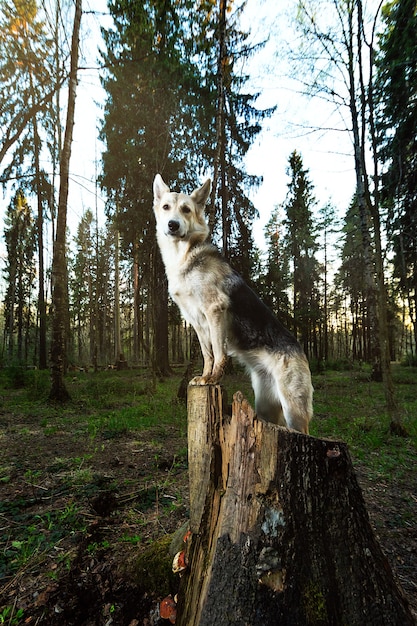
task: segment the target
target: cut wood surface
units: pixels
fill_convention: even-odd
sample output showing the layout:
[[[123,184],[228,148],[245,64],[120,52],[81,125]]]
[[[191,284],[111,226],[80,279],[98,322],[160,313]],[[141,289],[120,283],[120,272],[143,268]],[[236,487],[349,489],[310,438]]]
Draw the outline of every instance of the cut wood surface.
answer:
[[[249,404],[239,391],[234,397],[232,411],[225,409],[222,388],[217,386],[190,386],[188,390],[188,439],[190,486],[190,524],[192,536],[188,544],[188,571],[182,578],[178,602],[177,626],[273,626],[335,625],[346,626],[415,625],[406,600],[374,535],[347,448],[346,443],[318,439],[258,420]]]

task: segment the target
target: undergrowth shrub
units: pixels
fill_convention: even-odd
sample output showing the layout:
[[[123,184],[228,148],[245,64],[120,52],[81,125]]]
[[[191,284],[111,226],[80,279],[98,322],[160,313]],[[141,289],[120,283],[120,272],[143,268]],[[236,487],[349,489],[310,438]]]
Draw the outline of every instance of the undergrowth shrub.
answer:
[[[50,390],[51,384],[50,374],[49,370],[30,370],[25,372],[24,381],[28,400],[40,400],[45,399],[48,395]]]
[[[9,366],[5,368],[4,372],[4,376],[5,386],[12,389],[20,389],[24,388],[25,384],[25,380],[26,370],[25,366],[16,363]]]

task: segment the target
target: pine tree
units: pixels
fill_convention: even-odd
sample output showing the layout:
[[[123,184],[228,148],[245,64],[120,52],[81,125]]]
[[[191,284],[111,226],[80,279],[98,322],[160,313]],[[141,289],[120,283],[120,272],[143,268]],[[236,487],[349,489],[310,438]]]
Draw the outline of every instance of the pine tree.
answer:
[[[341,251],[341,265],[335,277],[335,286],[349,306],[351,325],[350,351],[349,358],[357,360],[371,361],[371,342],[369,320],[369,313],[367,305],[367,288],[364,267],[364,254],[360,226],[360,218],[357,203],[354,198],[345,217],[343,229],[343,241]],[[347,319],[345,323],[350,324]]]
[[[318,249],[315,224],[312,211],[316,203],[313,192],[313,186],[304,167],[301,155],[294,151],[289,158],[288,174],[291,178],[288,188],[287,196],[283,206],[287,217],[284,221],[286,229],[285,244],[293,265],[293,332],[299,336],[307,355],[313,352],[317,357],[317,324],[320,316],[318,284],[319,280],[319,269],[315,254]]]
[[[153,177],[160,171],[170,183],[176,180],[179,172],[187,177],[187,166],[184,155],[187,143],[196,143],[197,134],[193,132],[190,120],[195,114],[195,106],[198,101],[197,83],[193,81],[193,65],[186,54],[184,45],[187,11],[191,9],[191,3],[185,0],[178,3],[157,1],[141,3],[128,0],[113,3],[110,7],[115,23],[115,28],[103,34],[107,48],[104,57],[109,71],[103,82],[107,92],[107,99],[104,122],[101,133],[106,145],[103,161],[102,184],[109,196],[108,211],[120,233],[122,254],[129,251],[136,267],[140,266],[143,277],[141,287],[148,290],[147,306],[151,308],[155,350],[152,359],[153,365],[162,374],[168,373],[168,302],[166,278],[155,240],[151,190]],[[141,299],[138,294],[134,300],[139,303]]]
[[[261,130],[261,122],[271,115],[275,108],[261,110],[256,107],[257,93],[247,93],[246,88],[249,77],[241,69],[243,62],[256,54],[262,44],[250,44],[249,34],[240,28],[240,16],[245,7],[245,1],[235,9],[233,3],[226,0],[219,0],[215,4],[209,0],[201,3],[207,21],[204,30],[204,43],[200,44],[201,55],[200,65],[212,95],[206,107],[214,116],[207,133],[208,145],[212,148],[207,154],[213,166],[212,202],[209,208],[209,225],[215,241],[221,244],[223,254],[248,282],[252,277],[254,257],[254,244],[252,234],[253,221],[258,214],[249,196],[250,190],[257,187],[262,180],[259,176],[247,174],[244,159],[250,147]],[[211,128],[216,128],[216,133],[210,136]]]
[[[290,260],[287,249],[284,244],[284,229],[283,220],[280,219],[281,207],[276,207],[271,216],[265,228],[265,236],[267,249],[265,267],[262,273],[262,277],[257,283],[258,291],[269,308],[277,314],[286,326],[290,326],[292,322],[290,313],[289,292],[291,281],[289,273]]]
[[[35,275],[34,255],[35,251],[35,241],[34,237],[35,229],[32,211],[23,192],[20,188],[16,193],[6,212],[4,236],[7,254],[7,263],[5,271],[7,286],[4,311],[6,320],[5,329],[7,336],[7,351],[9,363],[15,358],[20,364],[27,361],[26,341],[24,341],[25,331],[30,325],[31,309],[30,305]]]
[[[2,86],[0,101],[5,98],[0,107],[0,122],[4,130],[3,141],[3,148],[7,148],[7,165],[2,174],[3,180],[23,175],[27,177],[27,191],[32,190],[37,197],[37,227],[36,238],[38,245],[39,366],[42,370],[47,367],[45,286],[43,230],[43,218],[46,204],[51,192],[49,177],[41,166],[42,158],[41,154],[45,143],[44,138],[51,131],[51,113],[50,109],[52,93],[52,41],[45,23],[42,19],[35,0],[20,2],[16,1],[2,4],[3,16],[1,27],[3,36],[0,40],[0,79]]]
[[[33,138],[31,126],[38,112],[47,110],[55,91],[63,83],[60,75],[57,83],[51,80],[51,39],[45,24],[40,17],[36,0],[13,0],[1,4],[0,21],[0,80],[2,87],[0,94],[0,163],[8,156],[4,179],[16,167],[22,165],[22,155],[31,149]],[[15,146],[14,155],[10,152]]]
[[[385,165],[385,169],[382,179],[382,198],[389,210],[389,234],[394,250],[394,271],[399,280],[403,295],[408,301],[410,314],[414,327],[415,352],[417,352],[417,161],[416,153],[417,137],[417,111],[415,105],[417,94],[417,71],[416,66],[417,44],[417,5],[415,0],[396,0],[386,4],[383,8],[384,29],[380,41],[380,46],[377,58],[377,70],[376,91],[378,103],[378,121],[380,153]]]

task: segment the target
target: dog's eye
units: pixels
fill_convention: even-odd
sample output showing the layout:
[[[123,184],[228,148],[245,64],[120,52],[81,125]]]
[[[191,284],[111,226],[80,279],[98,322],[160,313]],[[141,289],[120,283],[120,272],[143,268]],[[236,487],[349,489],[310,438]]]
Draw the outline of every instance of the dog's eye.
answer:
[[[190,213],[191,211],[190,207],[186,205],[182,207],[182,212],[186,214]]]
[[[168,211],[170,207],[169,206],[168,204],[164,204],[162,208],[163,208],[164,211]]]

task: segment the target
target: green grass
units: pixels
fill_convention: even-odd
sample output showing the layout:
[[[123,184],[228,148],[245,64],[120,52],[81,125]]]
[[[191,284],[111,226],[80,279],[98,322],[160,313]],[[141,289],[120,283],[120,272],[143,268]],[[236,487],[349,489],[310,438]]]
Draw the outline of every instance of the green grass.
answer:
[[[109,439],[125,434],[150,429],[160,430],[163,440],[165,426],[176,425],[182,434],[186,433],[186,406],[176,399],[179,377],[173,376],[154,386],[152,379],[145,370],[128,370],[120,372],[79,373],[67,376],[67,386],[73,401],[64,407],[49,406],[45,401],[45,392],[49,384],[49,372],[27,371],[25,387],[12,387],[13,374],[21,383],[21,371],[11,370],[0,377],[0,391],[3,387],[3,408],[17,415],[16,424],[22,421],[21,432],[30,441],[31,428],[26,421],[42,429],[46,439],[61,429],[72,431],[74,437],[88,437],[92,442],[98,438]],[[311,425],[312,436],[340,439],[347,442],[354,457],[366,463],[372,470],[384,473],[408,471],[410,463],[414,463],[417,444],[417,368],[395,365],[393,370],[396,392],[404,424],[410,436],[406,439],[399,439],[389,434],[389,418],[385,410],[383,384],[371,382],[366,367],[355,371],[328,371],[313,376],[314,392],[314,419]],[[248,377],[236,366],[234,374],[225,377],[224,384],[230,404],[234,391],[241,390],[252,404],[253,395]],[[8,480],[6,470],[1,480]]]
[[[343,440],[348,444],[353,458],[362,462],[368,469],[370,473],[388,478],[396,477],[400,478],[415,467],[417,460],[417,369],[401,367],[397,365],[393,368],[396,395],[404,425],[409,434],[408,439],[390,435],[390,419],[385,409],[384,389],[382,384],[371,382],[366,373],[340,372],[331,371],[315,376],[313,382],[315,388],[314,407],[315,416],[311,426],[311,435]]]
[[[73,502],[87,502],[103,489],[110,490],[118,486],[102,481],[108,479],[94,472],[94,452],[107,445],[107,441],[127,434],[134,440],[141,440],[141,432],[152,430],[149,446],[155,441],[155,454],[166,445],[166,428],[174,426],[186,438],[186,406],[176,400],[179,378],[173,377],[154,386],[151,377],[141,371],[86,373],[68,376],[66,382],[72,401],[63,406],[48,405],[49,372],[14,370],[0,373],[0,388],[3,415],[7,416],[7,431],[17,437],[26,450],[24,456],[0,467],[0,484],[8,485],[13,478],[13,473],[20,475],[26,487],[26,497],[0,501],[0,516],[14,521],[9,530],[6,524],[0,532],[0,580],[7,579],[26,567],[41,567],[49,551],[63,540],[84,531],[89,520]],[[61,510],[49,510],[47,514],[35,515],[30,511],[36,508],[50,474],[57,479],[60,494],[64,494],[68,504]],[[51,459],[50,465],[41,467],[44,455],[49,447],[49,439],[59,440],[61,435],[65,444],[61,455]],[[33,443],[33,435],[43,442],[38,450]],[[12,622],[6,607],[0,617],[7,617],[7,624]],[[102,544],[93,542],[91,550],[105,548]],[[178,457],[176,461],[184,469],[184,459]],[[131,542],[137,542],[137,538],[132,538]],[[52,499],[48,505],[53,507]]]
[[[10,626],[17,626],[20,622],[20,621],[24,616],[24,612],[21,608],[16,610],[14,606],[8,605],[1,610],[0,615],[0,624],[6,624]]]
[[[0,516],[14,521],[9,529],[5,523],[0,533],[0,579],[8,579],[20,570],[34,566],[39,568],[46,562],[48,553],[69,538],[85,532],[91,520],[79,504],[88,502],[103,489],[135,494],[135,507],[132,511],[132,532],[127,531],[118,539],[119,543],[136,547],[143,543],[142,530],[137,533],[137,525],[143,523],[144,536],[148,522],[145,513],[153,510],[157,501],[160,509],[177,508],[180,500],[176,487],[176,472],[187,468],[187,417],[185,404],[176,399],[182,367],[175,375],[154,385],[152,378],[142,369],[119,372],[82,373],[68,376],[66,381],[72,400],[67,405],[59,407],[48,404],[49,373],[32,371],[23,375],[20,370],[0,374],[0,389],[3,417],[7,416],[7,429],[20,443],[26,454],[3,463],[0,469],[0,486],[9,487],[18,473],[25,484],[27,496],[0,502]],[[386,412],[383,385],[370,381],[368,369],[364,368],[354,371],[333,370],[314,375],[314,418],[311,425],[311,434],[316,437],[343,440],[348,444],[354,463],[359,463],[368,476],[383,481],[400,481],[412,475],[417,464],[417,368],[397,366],[393,369],[396,392],[404,424],[409,434],[406,439],[390,435],[390,419]],[[137,492],[138,478],[121,478],[118,484],[115,478],[94,474],[93,463],[95,453],[126,434],[133,446],[141,447],[145,436],[150,463],[142,477],[145,487]],[[51,499],[50,510],[33,514],[32,507],[39,502],[39,490],[51,474],[58,479],[61,509]],[[225,377],[224,386],[230,404],[235,391],[241,390],[253,405],[253,394],[248,377],[236,366],[234,373]],[[154,472],[170,447],[166,432],[170,429],[177,433],[179,444],[166,475],[155,481]],[[59,438],[61,432],[67,443],[60,456],[54,457],[40,469],[38,463],[51,438]],[[22,616],[6,605],[0,614],[0,623],[17,624]],[[93,538],[87,547],[91,555],[110,548],[106,539]],[[69,567],[73,556],[70,550],[57,554],[55,560]],[[42,449],[33,450],[31,438],[34,432],[43,437]],[[175,504],[162,496],[168,487],[171,494],[176,494]],[[50,571],[51,578],[57,575],[57,570]],[[128,522],[129,512],[127,508],[124,513]],[[405,516],[400,523],[407,524]]]
[[[0,375],[0,391],[3,391],[3,409],[16,414],[16,423],[25,423],[20,433],[30,435],[30,428],[25,424],[28,419],[44,432],[45,436],[54,434],[61,428],[72,427],[76,435],[95,438],[99,433],[109,437],[128,432],[184,422],[185,414],[185,405],[177,401],[176,397],[179,381],[177,377],[169,378],[162,382],[158,382],[155,390],[149,375],[129,370],[120,372],[79,373],[66,377],[66,384],[72,400],[65,406],[48,405],[47,400],[49,385],[49,372],[30,371],[24,386],[14,387],[10,385],[10,373]],[[46,390],[40,396],[34,392],[33,381],[35,376],[37,380],[35,387]],[[39,384],[40,377],[44,383]]]
[[[70,457],[56,458],[48,469],[40,470],[34,461],[24,467],[23,478],[33,492],[33,498],[49,471],[62,476],[62,487],[74,496],[92,496],[100,487],[95,481],[92,461],[95,451],[112,439],[128,433],[132,441],[140,440],[144,431],[152,431],[147,443],[155,450],[155,468],[161,451],[169,449],[167,441],[167,427],[175,427],[179,435],[184,437],[184,445],[173,461],[173,470],[186,468],[186,406],[176,399],[179,382],[179,374],[153,385],[151,377],[144,371],[85,373],[68,376],[67,385],[73,401],[62,407],[51,406],[46,402],[49,376],[48,372],[30,372],[21,387],[21,371],[15,377],[19,385],[11,386],[12,374],[0,375],[0,388],[3,412],[9,415],[8,428],[17,433],[30,445],[32,432],[42,432],[47,449],[49,438],[61,432],[72,435],[75,452]],[[391,435],[382,384],[371,382],[367,370],[349,371],[329,371],[314,375],[314,416],[310,433],[315,437],[343,440],[348,444],[354,462],[360,462],[370,476],[390,480],[400,480],[413,472],[417,464],[417,368],[396,366],[393,370],[397,397],[409,438],[401,438]],[[24,513],[27,503],[16,500],[0,504],[0,512],[16,520],[12,536],[3,528],[0,574],[8,576],[31,561],[41,560],[44,553],[68,534],[83,530],[85,523],[71,500],[63,511],[51,511],[48,515],[32,516]],[[252,403],[253,395],[247,376],[236,367],[234,374],[226,376],[224,383],[230,404],[234,392],[241,390]],[[12,469],[5,464],[0,469],[0,484],[9,484]],[[124,542],[140,543],[140,535],[125,535]],[[79,440],[86,443],[83,452],[76,451]],[[175,475],[168,475],[175,492]],[[153,493],[150,489],[145,496],[150,499]],[[92,550],[105,547],[92,544]]]
[[[54,511],[48,512],[43,515],[36,515],[24,512],[28,502],[10,502],[0,503],[0,514],[14,519],[13,534],[8,535],[3,528],[0,538],[4,547],[0,553],[0,579],[8,577],[30,563],[34,564],[42,562],[45,554],[53,546],[57,546],[62,539],[78,531],[85,532],[85,523],[76,506],[70,504],[62,511]]]

